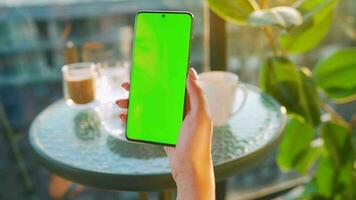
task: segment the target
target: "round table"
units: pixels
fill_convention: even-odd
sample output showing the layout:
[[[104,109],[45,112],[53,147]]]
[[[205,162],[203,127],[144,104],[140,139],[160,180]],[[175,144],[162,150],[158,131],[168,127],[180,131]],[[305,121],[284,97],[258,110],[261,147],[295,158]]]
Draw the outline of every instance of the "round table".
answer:
[[[104,128],[97,113],[89,109],[74,109],[66,104],[64,100],[59,100],[48,107],[38,115],[31,125],[29,138],[32,148],[42,164],[52,172],[75,182],[99,188],[135,191],[167,190],[175,188],[175,184],[171,176],[168,162],[162,146],[127,142],[116,138]],[[286,111],[271,97],[263,93],[256,87],[246,84],[248,92],[246,104],[238,114],[232,117],[228,125],[214,128],[212,153],[216,180],[223,180],[264,157],[276,147],[281,136],[286,120]],[[242,92],[237,92],[236,104],[239,104],[242,97]]]

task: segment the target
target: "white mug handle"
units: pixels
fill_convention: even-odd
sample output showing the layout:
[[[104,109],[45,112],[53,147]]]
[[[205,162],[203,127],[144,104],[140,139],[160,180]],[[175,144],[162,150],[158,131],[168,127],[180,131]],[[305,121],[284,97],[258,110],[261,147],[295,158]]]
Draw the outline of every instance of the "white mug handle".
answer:
[[[245,84],[240,84],[239,83],[238,88],[240,87],[244,93],[244,98],[240,106],[234,111],[230,114],[231,117],[237,114],[243,107],[246,102],[248,94],[248,92],[247,88]]]

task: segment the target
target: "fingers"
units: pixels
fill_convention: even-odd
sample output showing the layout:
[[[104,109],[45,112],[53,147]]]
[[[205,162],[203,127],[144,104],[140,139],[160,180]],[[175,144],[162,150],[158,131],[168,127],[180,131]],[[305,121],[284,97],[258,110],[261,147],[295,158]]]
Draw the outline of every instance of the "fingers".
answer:
[[[190,108],[192,112],[196,112],[200,110],[205,109],[205,101],[203,93],[203,91],[198,84],[197,79],[198,81],[198,76],[196,72],[193,68],[190,68],[189,70],[187,84],[187,92],[189,97],[190,107]]]
[[[184,113],[184,118],[190,111],[190,106],[191,108],[189,97],[189,96],[186,92],[185,98],[185,102]]]
[[[126,82],[120,85],[126,90],[129,91],[130,89],[130,83],[128,82]]]
[[[128,99],[120,99],[116,101],[116,104],[121,108],[127,109],[128,107]]]
[[[129,103],[128,99],[120,99],[116,101],[116,104],[121,108],[127,109],[128,107],[128,103]],[[127,113],[123,113],[119,114],[119,116],[120,120],[124,123],[126,123],[127,119]],[[130,87],[130,83],[128,82],[126,82],[120,85],[126,90],[129,91]]]
[[[120,120],[124,123],[126,123],[127,119],[127,114],[126,113],[123,113],[119,114],[119,116]]]

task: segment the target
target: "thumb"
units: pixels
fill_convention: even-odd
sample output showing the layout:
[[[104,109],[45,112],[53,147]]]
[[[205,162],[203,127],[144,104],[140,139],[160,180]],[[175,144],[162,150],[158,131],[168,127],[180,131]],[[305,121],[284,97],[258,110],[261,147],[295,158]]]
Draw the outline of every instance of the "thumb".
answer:
[[[198,76],[196,72],[193,68],[190,68],[189,70],[187,84],[187,92],[189,97],[190,105],[190,111],[194,113],[195,113],[202,109],[205,109],[205,101],[203,93],[203,91],[199,85],[198,84]]]

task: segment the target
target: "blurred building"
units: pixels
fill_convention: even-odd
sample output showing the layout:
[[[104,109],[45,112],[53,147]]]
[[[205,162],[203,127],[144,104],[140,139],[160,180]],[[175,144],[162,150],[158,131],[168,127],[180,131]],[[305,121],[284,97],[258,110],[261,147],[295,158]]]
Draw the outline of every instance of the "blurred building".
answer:
[[[88,61],[83,58],[83,49],[87,43],[95,43],[101,45],[103,49],[100,61],[111,63],[118,61],[130,61],[132,34],[135,13],[140,9],[157,10],[190,10],[197,16],[202,15],[202,1],[191,1],[139,0],[138,1],[118,0],[42,0],[29,1],[25,0],[13,0],[11,1],[0,1],[0,98],[9,112],[10,119],[16,127],[26,124],[37,113],[30,114],[31,118],[21,120],[22,116],[31,111],[26,109],[34,106],[29,102],[23,102],[24,97],[30,102],[34,91],[20,91],[33,84],[33,88],[43,96],[47,95],[58,98],[61,96],[61,73],[60,69],[65,63],[67,43],[73,44],[78,54],[78,61]],[[200,67],[202,54],[202,17],[196,17],[194,27],[194,37],[191,56],[192,64]],[[49,103],[47,98],[43,103],[38,98],[34,104],[41,108]],[[22,104],[28,104],[22,109],[17,109]],[[15,89],[9,91],[9,87]],[[31,96],[22,95],[26,93]],[[54,85],[48,88],[49,84]]]

